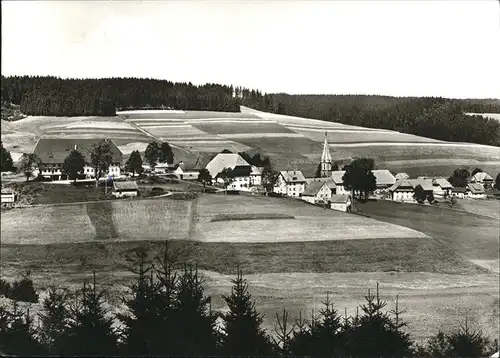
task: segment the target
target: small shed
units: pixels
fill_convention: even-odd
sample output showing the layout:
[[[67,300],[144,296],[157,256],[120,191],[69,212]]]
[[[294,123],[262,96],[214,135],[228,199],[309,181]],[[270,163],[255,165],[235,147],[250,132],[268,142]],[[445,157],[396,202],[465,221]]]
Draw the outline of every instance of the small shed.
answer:
[[[125,181],[121,182],[117,181],[113,181],[113,190],[112,195],[116,197],[134,197],[138,196],[138,194],[139,190],[136,182],[134,181]]]
[[[351,203],[352,205],[351,199],[349,195],[332,195],[330,199],[330,208],[334,210],[345,212],[350,212],[351,210]]]

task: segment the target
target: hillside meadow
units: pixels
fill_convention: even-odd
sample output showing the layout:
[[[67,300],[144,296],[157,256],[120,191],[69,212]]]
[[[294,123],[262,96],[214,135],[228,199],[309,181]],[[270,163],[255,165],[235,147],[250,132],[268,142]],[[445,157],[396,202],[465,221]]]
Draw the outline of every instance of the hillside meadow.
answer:
[[[459,143],[451,143],[388,130],[368,128],[312,119],[266,113],[241,107],[242,113],[198,111],[143,110],[119,112],[113,117],[29,117],[2,125],[2,140],[6,148],[11,151],[14,159],[19,158],[23,152],[31,152],[40,136],[55,138],[112,138],[125,155],[124,161],[132,150],[144,151],[148,142],[155,139],[169,142],[173,146],[176,159],[194,163],[201,157],[210,156],[225,149],[235,152],[247,151],[260,153],[269,156],[275,168],[279,170],[301,169],[308,176],[314,175],[315,168],[320,158],[325,131],[327,132],[332,158],[342,164],[356,157],[373,157],[378,167],[398,172],[406,172],[412,176],[425,175],[440,175],[449,176],[456,167],[465,166],[471,169],[479,167],[494,174],[500,170],[500,151],[498,147]]]

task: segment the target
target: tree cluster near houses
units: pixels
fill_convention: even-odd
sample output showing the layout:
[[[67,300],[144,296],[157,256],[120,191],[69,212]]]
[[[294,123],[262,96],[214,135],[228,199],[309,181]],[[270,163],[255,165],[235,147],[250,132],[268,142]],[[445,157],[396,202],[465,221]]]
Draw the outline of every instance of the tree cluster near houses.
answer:
[[[105,116],[116,115],[116,110],[133,109],[173,109],[239,112],[239,100],[234,95],[234,87],[210,83],[200,86],[196,86],[190,83],[175,83],[170,81],[134,78],[78,79],[63,79],[54,77],[12,76],[2,76],[2,102],[12,103],[21,106],[21,111],[25,114],[31,115],[64,116],[84,116],[92,115]]]
[[[19,301],[38,301],[38,295],[29,276],[12,284],[0,279],[0,293],[14,300],[12,306],[0,305],[0,352],[10,355],[29,356],[45,355],[56,356],[329,356],[383,357],[387,356],[424,357],[466,357],[487,356],[498,350],[498,340],[493,341],[469,325],[467,316],[463,325],[453,332],[439,332],[424,344],[413,341],[397,296],[395,309],[387,310],[387,301],[381,298],[378,286],[373,294],[369,289],[364,303],[360,304],[354,315],[342,314],[336,309],[327,293],[319,312],[303,316],[301,311],[293,318],[286,309],[276,316],[275,333],[271,334],[262,327],[263,319],[255,306],[256,302],[240,269],[232,281],[231,293],[222,297],[226,307],[221,313],[211,310],[211,298],[205,295],[203,278],[195,266],[175,262],[175,256],[166,245],[165,251],[153,258],[149,257],[143,247],[138,247],[128,255],[133,281],[121,298],[126,308],[118,313],[111,313],[108,293],[99,287],[95,272],[91,283],[85,282],[77,292],[50,287],[35,320],[33,313],[19,307]]]

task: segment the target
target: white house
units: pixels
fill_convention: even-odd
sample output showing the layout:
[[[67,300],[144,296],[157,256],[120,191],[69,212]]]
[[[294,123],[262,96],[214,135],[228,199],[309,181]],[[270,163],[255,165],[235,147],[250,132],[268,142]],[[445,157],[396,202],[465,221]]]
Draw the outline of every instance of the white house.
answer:
[[[14,192],[8,189],[2,189],[1,192],[1,203],[4,204],[11,204],[15,202],[16,200],[16,196]]]
[[[315,181],[308,183],[304,191],[301,195],[301,199],[305,201],[313,204],[322,203],[326,203],[330,201],[332,194],[331,190],[326,182],[322,181]]]
[[[397,180],[395,184],[388,188],[390,194],[393,201],[403,202],[407,201],[408,202],[414,202],[414,186],[412,182],[407,179],[400,179],[402,180]]]
[[[478,183],[469,183],[467,186],[466,196],[469,198],[474,199],[485,199],[486,197],[485,189],[483,185]]]
[[[157,174],[167,174],[171,173],[175,170],[175,166],[174,164],[164,163],[158,163],[154,168],[154,173]]]
[[[433,181],[433,192],[434,196],[441,197],[451,195],[451,191],[453,187],[449,181],[444,178],[434,178]]]
[[[342,178],[345,173],[345,171],[332,171],[331,177],[336,186],[335,191],[333,194],[342,195],[346,194],[350,194],[350,191],[348,190],[344,187]]]
[[[350,195],[332,195],[330,199],[330,208],[334,210],[345,212],[350,212],[351,210],[352,204],[351,200]]]
[[[182,161],[176,165],[174,171],[173,169],[173,173],[177,176],[178,179],[183,180],[197,180],[199,175],[199,170],[191,168],[187,168]]]
[[[253,186],[258,186],[262,185],[262,175],[264,168],[265,167],[259,167],[253,166],[251,167],[250,178],[250,184]]]
[[[306,180],[304,176],[301,171],[293,170],[291,171],[280,171],[273,190],[276,193],[293,197],[298,197],[304,192],[306,184]]]
[[[113,188],[112,195],[119,198],[124,197],[134,197],[138,196],[138,192],[139,190],[136,182],[134,181],[127,181],[123,182],[119,181],[114,181],[113,184]]]
[[[228,190],[247,191],[251,191],[252,184],[251,183],[251,167],[247,166],[237,166],[230,171],[230,177],[231,181],[227,188]]]
[[[87,178],[95,178],[94,168],[89,164],[91,161],[90,155],[92,148],[99,140],[97,139],[69,139],[47,138],[40,138],[35,146],[34,153],[41,159],[41,165],[35,175],[40,175],[55,180],[60,180],[64,178],[62,170],[64,161],[71,151],[76,150],[80,152],[85,159],[86,164],[83,170],[83,174]],[[110,145],[112,158],[112,162],[109,167],[107,175],[102,176],[121,177],[121,172],[120,168],[123,156],[121,152],[112,140],[106,139]]]
[[[208,170],[212,178],[216,178],[218,174],[219,174],[226,168],[233,169],[238,166],[248,166],[246,167],[251,168],[250,164],[238,154],[232,153],[219,153],[204,167]]]
[[[471,177],[470,182],[472,183],[476,183],[483,184],[485,188],[489,188],[493,186],[494,179],[488,173],[484,172],[478,172],[473,176]]]

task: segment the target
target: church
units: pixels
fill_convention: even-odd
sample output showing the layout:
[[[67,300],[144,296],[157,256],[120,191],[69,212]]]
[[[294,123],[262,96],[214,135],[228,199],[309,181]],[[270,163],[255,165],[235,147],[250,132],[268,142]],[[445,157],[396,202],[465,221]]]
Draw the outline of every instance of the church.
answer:
[[[329,147],[327,139],[327,132],[325,132],[325,136],[323,150],[321,158],[320,167],[321,165],[321,177],[324,178],[328,178],[332,176],[332,169],[333,165],[329,149]]]

